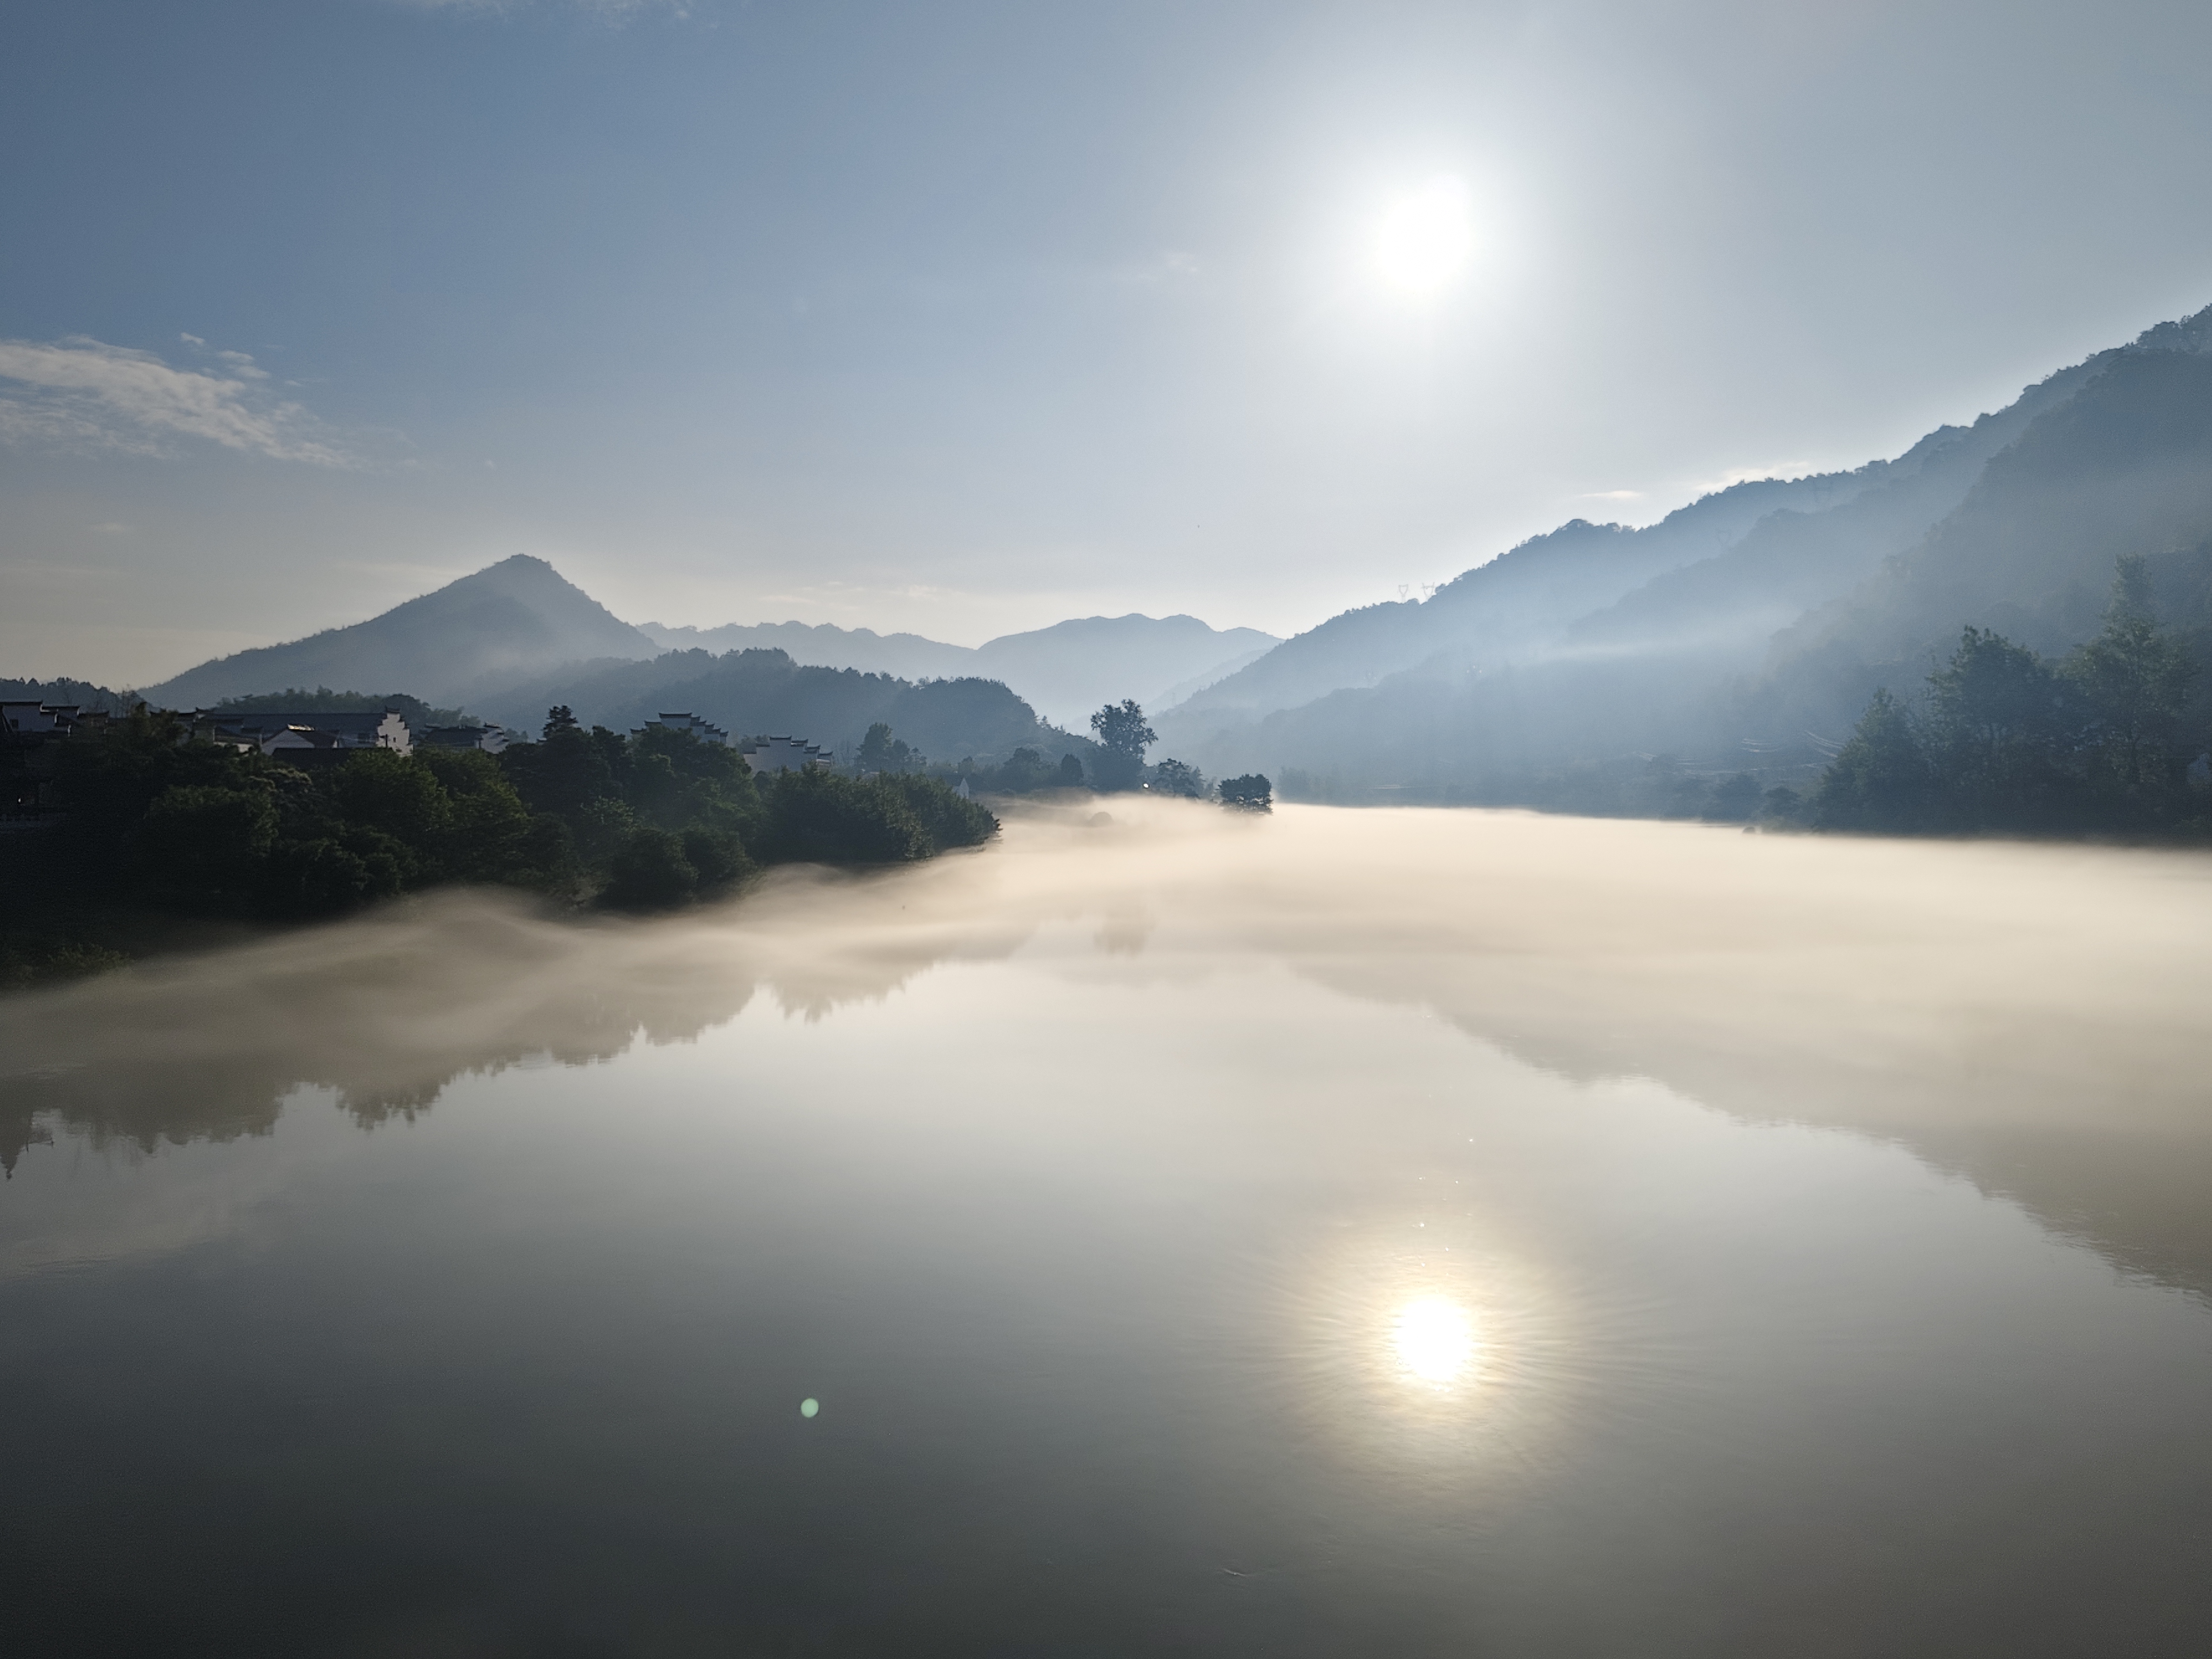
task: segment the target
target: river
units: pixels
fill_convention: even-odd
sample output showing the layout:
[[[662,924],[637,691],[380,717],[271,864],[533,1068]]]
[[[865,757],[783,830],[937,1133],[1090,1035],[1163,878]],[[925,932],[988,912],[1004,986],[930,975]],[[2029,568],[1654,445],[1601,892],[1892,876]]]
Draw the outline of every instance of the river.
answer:
[[[1856,841],[1498,812],[1286,808],[1255,818],[1177,802],[1014,811],[994,846],[887,875],[787,872],[736,902],[656,921],[558,919],[512,897],[465,893],[0,1003],[0,1623],[10,1654],[363,1655],[2135,1656],[2203,1653],[2212,1593],[2212,858],[2122,849]]]

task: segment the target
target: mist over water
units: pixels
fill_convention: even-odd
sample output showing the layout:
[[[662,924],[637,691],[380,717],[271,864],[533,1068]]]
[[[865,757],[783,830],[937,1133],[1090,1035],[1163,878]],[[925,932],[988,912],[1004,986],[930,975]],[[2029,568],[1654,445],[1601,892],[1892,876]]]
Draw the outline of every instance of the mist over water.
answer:
[[[994,847],[882,876],[788,872],[735,903],[660,921],[579,923],[474,893],[0,1005],[0,1445],[3,1537],[40,1589],[17,1609],[54,1651],[343,1652],[816,1652],[2187,1653],[2211,1610],[2212,1199],[2212,860],[2191,854],[1751,836],[1688,825],[1476,812],[1286,808],[1255,819],[1177,803],[1119,800],[1014,816]]]

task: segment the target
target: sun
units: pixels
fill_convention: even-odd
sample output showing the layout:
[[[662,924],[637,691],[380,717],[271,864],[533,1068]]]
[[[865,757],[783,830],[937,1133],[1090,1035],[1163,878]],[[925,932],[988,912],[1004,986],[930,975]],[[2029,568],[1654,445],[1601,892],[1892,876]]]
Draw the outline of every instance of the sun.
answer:
[[[1385,286],[1405,296],[1424,300],[1439,294],[1466,270],[1476,251],[1477,242],[1468,187],[1460,179],[1444,174],[1395,202],[1379,219],[1373,246],[1374,270]]]
[[[1432,1387],[1443,1388],[1460,1377],[1474,1358],[1478,1344],[1471,1324],[1463,1310],[1443,1297],[1424,1297],[1400,1310],[1393,1334],[1393,1346],[1401,1366],[1409,1376]]]

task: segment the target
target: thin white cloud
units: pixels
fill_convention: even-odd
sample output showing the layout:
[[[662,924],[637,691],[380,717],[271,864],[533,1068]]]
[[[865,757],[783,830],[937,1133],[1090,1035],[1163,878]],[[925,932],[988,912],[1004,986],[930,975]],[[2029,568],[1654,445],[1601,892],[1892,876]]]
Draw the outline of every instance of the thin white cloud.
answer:
[[[223,350],[208,354],[218,367],[210,372],[173,367],[153,353],[112,345],[80,335],[50,343],[0,339],[0,441],[56,444],[157,456],[173,454],[180,439],[204,441],[240,453],[337,468],[358,465],[358,459],[326,434],[303,405],[271,396],[262,385],[269,377],[245,354]],[[205,343],[185,336],[197,348]]]
[[[1140,286],[1154,286],[1198,276],[1201,267],[1196,256],[1180,250],[1164,249],[1141,258],[1118,264],[1109,272],[1111,280],[1120,283]]]
[[[1849,470],[1809,459],[1798,459],[1728,469],[1715,477],[1692,481],[1688,484],[1695,497],[1716,493],[1744,483],[1767,480],[1792,480],[1832,471]]]

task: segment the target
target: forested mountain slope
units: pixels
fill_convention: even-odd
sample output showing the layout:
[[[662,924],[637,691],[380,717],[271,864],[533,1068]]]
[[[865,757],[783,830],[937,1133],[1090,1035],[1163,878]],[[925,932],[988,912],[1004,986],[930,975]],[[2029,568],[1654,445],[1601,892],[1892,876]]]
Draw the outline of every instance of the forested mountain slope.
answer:
[[[1702,498],[1645,529],[1572,520],[1462,574],[1427,599],[1381,604],[1344,612],[1300,635],[1165,714],[1177,732],[1215,728],[1305,702],[1341,688],[1368,685],[1447,652],[1456,657],[1506,659],[1546,647],[1575,618],[1607,605],[1658,574],[1709,557],[1769,514],[1790,506],[1808,511],[1847,501],[1884,477],[1891,464],[1877,463],[1857,472],[1743,483]]]
[[[1054,761],[1066,752],[1089,753],[1092,743],[1040,723],[1030,706],[1000,683],[969,678],[915,684],[888,676],[795,664],[783,651],[745,650],[717,656],[702,650],[672,653],[649,662],[600,664],[514,690],[477,704],[478,713],[522,730],[535,730],[555,704],[569,707],[582,723],[631,731],[661,712],[689,712],[721,726],[737,738],[762,734],[793,735],[832,748],[858,743],[872,723],[887,722],[896,737],[936,761],[992,763],[1026,746]]]
[[[1334,779],[1344,790],[1604,807],[1620,780],[1680,757],[1693,768],[1780,776],[1811,767],[1850,728],[1875,685],[1917,684],[1967,623],[1996,629],[2054,654],[2092,634],[2120,556],[2150,556],[2163,593],[2202,596],[2212,510],[2212,311],[2053,374],[2001,413],[1932,434],[1896,461],[1845,476],[1863,482],[1827,503],[1790,502],[1756,519],[1709,556],[1674,563],[1559,626],[1548,643],[1522,627],[1519,645],[1487,646],[1513,635],[1496,620],[1546,616],[1587,568],[1600,587],[1641,557],[1633,533],[1572,524],[1462,578],[1427,605],[1382,610],[1425,612],[1499,568],[1486,628],[1427,626],[1455,642],[1415,665],[1273,712],[1223,710],[1232,682],[1157,721],[1175,753],[1214,769],[1291,769]],[[1350,637],[1375,624],[1358,611],[1279,649],[1277,658],[1331,631]],[[1272,658],[1237,678],[1261,679]]]
[[[799,665],[852,669],[910,679],[949,677],[972,672],[975,649],[903,632],[881,635],[872,630],[788,621],[782,623],[726,625],[708,628],[641,623],[637,627],[665,651],[704,650],[718,655],[744,650],[782,650]]]

